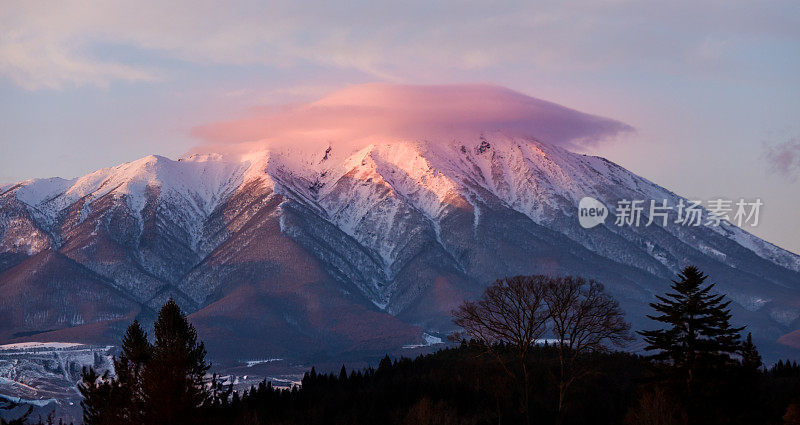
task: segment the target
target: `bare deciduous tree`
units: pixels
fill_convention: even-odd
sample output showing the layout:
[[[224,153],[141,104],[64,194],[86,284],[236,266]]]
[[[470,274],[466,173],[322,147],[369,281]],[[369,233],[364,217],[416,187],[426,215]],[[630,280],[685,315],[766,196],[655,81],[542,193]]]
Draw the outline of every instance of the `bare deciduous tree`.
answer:
[[[535,341],[541,337],[546,329],[547,316],[543,299],[545,289],[549,278],[545,276],[519,276],[498,280],[486,289],[482,297],[476,301],[466,302],[453,311],[454,323],[463,329],[469,336],[481,340],[495,357],[512,379],[520,381],[522,393],[522,409],[529,424],[529,400],[530,388],[527,364],[530,351]],[[520,366],[521,378],[514,373],[502,356],[493,346],[497,343],[503,343],[512,349]]]
[[[530,384],[527,364],[532,346],[546,333],[548,323],[554,337],[559,361],[558,389],[559,395],[557,410],[561,422],[569,387],[589,371],[577,368],[576,362],[580,356],[588,352],[606,350],[606,343],[621,346],[630,339],[629,327],[617,302],[603,291],[603,286],[596,281],[571,276],[559,278],[542,275],[533,275],[500,279],[487,288],[479,300],[465,302],[453,311],[454,323],[471,337],[482,341],[490,352],[495,356],[507,374],[520,383],[522,394],[522,409],[529,424],[529,404]],[[516,375],[495,347],[495,343],[503,343],[511,349],[519,366],[521,376]]]
[[[560,423],[562,419],[569,388],[575,381],[588,373],[588,369],[578,369],[576,360],[585,353],[607,349],[606,343],[621,346],[631,339],[630,326],[626,321],[617,301],[603,291],[603,285],[593,280],[588,281],[579,277],[568,276],[550,279],[543,297],[559,357],[559,371],[558,384],[559,396],[557,409]]]

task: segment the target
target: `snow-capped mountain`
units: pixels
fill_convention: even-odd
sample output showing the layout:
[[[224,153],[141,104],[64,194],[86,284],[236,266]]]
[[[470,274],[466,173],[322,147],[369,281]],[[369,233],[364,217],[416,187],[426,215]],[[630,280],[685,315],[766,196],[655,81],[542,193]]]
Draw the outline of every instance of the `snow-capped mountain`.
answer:
[[[620,301],[635,329],[650,327],[647,303],[665,290],[676,271],[688,264],[699,265],[733,301],[735,321],[748,325],[768,358],[797,354],[794,330],[800,328],[800,258],[729,224],[718,226],[614,226],[614,207],[619,199],[665,200],[676,206],[681,197],[604,159],[579,154],[533,140],[490,134],[479,137],[446,141],[381,141],[319,145],[273,145],[243,156],[195,155],[175,161],[154,155],[71,180],[37,179],[0,187],[0,342],[43,341],[112,342],[135,316],[147,320],[170,295],[183,306],[216,357],[234,359],[256,356],[306,359],[382,352],[407,345],[424,344],[452,330],[448,312],[464,298],[475,296],[493,279],[511,275],[540,273],[575,274],[598,279]],[[577,224],[578,202],[588,195],[613,208],[605,224],[586,230]]]

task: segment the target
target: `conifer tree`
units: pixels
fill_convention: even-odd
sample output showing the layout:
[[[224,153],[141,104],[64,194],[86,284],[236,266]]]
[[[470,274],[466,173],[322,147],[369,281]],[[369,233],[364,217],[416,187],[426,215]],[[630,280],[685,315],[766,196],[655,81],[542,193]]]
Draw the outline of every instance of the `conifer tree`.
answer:
[[[729,307],[730,301],[724,301],[725,295],[712,293],[714,284],[704,285],[707,276],[694,266],[687,266],[678,276],[671,286],[672,291],[657,297],[659,303],[649,303],[659,314],[646,317],[668,325],[665,329],[639,332],[647,344],[646,350],[658,351],[652,357],[658,360],[668,360],[676,367],[686,370],[690,380],[694,370],[700,362],[716,362],[729,360],[731,355],[737,353],[741,347],[739,333],[743,328],[733,328],[730,323],[731,315]]]
[[[83,370],[81,382],[78,387],[79,391],[84,397],[82,404],[85,425],[99,424],[134,425],[144,423],[144,407],[141,392],[141,372],[149,356],[150,347],[146,335],[139,325],[138,321],[134,321],[127,330],[122,343],[120,357],[112,359],[116,377],[112,377],[107,370],[102,376],[91,368]]]
[[[84,368],[82,371],[82,381],[77,385],[78,390],[84,399],[80,402],[83,412],[83,425],[115,425],[121,422],[118,414],[120,406],[116,382],[110,377],[108,370],[101,376],[93,368]]]
[[[145,407],[141,389],[142,385],[141,378],[142,372],[150,357],[152,348],[147,339],[147,336],[136,319],[127,329],[122,341],[120,357],[114,359],[114,367],[117,376],[116,381],[119,392],[119,396],[123,401],[120,407],[120,425],[129,424],[133,425],[143,423],[145,416]]]
[[[762,365],[762,359],[756,347],[752,341],[752,335],[748,332],[747,338],[743,344],[741,350],[742,364],[745,369],[751,371],[757,371]]]
[[[195,424],[200,422],[199,407],[209,399],[209,394],[203,383],[203,377],[210,367],[205,360],[206,351],[202,342],[198,342],[195,328],[191,325],[174,300],[170,299],[161,309],[154,325],[154,335],[155,339],[149,358],[142,372],[142,394],[146,409],[146,424]]]
[[[660,314],[646,316],[664,324],[666,328],[640,332],[647,344],[646,350],[656,351],[652,358],[668,362],[672,367],[665,376],[665,382],[673,385],[685,402],[691,424],[714,423],[714,417],[726,414],[728,395],[723,394],[734,385],[733,377],[729,372],[729,367],[735,365],[730,356],[741,353],[741,345],[739,333],[743,328],[736,328],[730,325],[731,314],[729,307],[730,301],[726,301],[724,295],[713,293],[714,284],[705,284],[707,276],[694,266],[687,266],[671,284],[672,291],[657,297],[658,302],[649,305]]]
[[[379,363],[378,370],[380,372],[385,372],[392,368],[392,362],[388,354],[384,356]]]
[[[757,423],[764,417],[764,411],[759,407],[764,405],[764,401],[761,389],[761,373],[762,359],[755,345],[752,340],[752,336],[749,332],[745,341],[740,348],[741,366],[735,380],[729,388],[735,388],[734,392],[735,394],[730,401],[731,408],[727,411],[738,414],[739,423]]]

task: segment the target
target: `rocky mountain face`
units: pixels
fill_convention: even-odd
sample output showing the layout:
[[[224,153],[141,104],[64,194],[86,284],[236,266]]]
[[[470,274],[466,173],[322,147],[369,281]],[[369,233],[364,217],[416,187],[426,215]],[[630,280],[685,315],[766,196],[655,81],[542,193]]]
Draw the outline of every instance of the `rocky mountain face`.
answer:
[[[618,199],[666,200],[673,206],[682,198],[602,158],[582,155],[536,141],[494,134],[465,140],[356,143],[319,146],[274,146],[242,156],[196,155],[175,161],[155,155],[72,180],[54,179],[33,180],[0,187],[0,343],[35,341],[113,343],[133,317],[147,322],[169,296],[185,309],[215,358],[237,360],[269,357],[308,360],[377,354],[407,345],[432,343],[452,330],[449,311],[465,298],[477,296],[487,284],[500,277],[533,273],[576,274],[600,280],[622,305],[635,329],[654,326],[645,316],[654,295],[665,291],[676,271],[688,264],[699,265],[733,301],[735,322],[748,325],[767,358],[798,355],[800,319],[800,258],[732,225],[688,227],[674,224],[674,210],[667,226],[614,226]],[[587,230],[578,224],[578,202],[587,195],[602,201],[612,211],[605,223]]]

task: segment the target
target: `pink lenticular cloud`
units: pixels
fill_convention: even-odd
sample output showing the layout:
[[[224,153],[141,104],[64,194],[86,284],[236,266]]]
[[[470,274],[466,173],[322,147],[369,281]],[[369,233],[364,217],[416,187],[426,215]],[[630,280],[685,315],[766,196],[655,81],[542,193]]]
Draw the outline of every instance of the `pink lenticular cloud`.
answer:
[[[367,84],[342,89],[312,103],[280,109],[258,110],[250,116],[230,121],[212,124],[196,128],[192,134],[213,145],[252,144],[275,141],[279,142],[304,143],[361,140],[367,138],[414,139],[449,139],[499,131],[510,135],[534,138],[541,141],[568,147],[577,147],[591,145],[632,130],[630,126],[617,121],[584,113],[497,86],[480,84],[427,86],[420,85]]]

